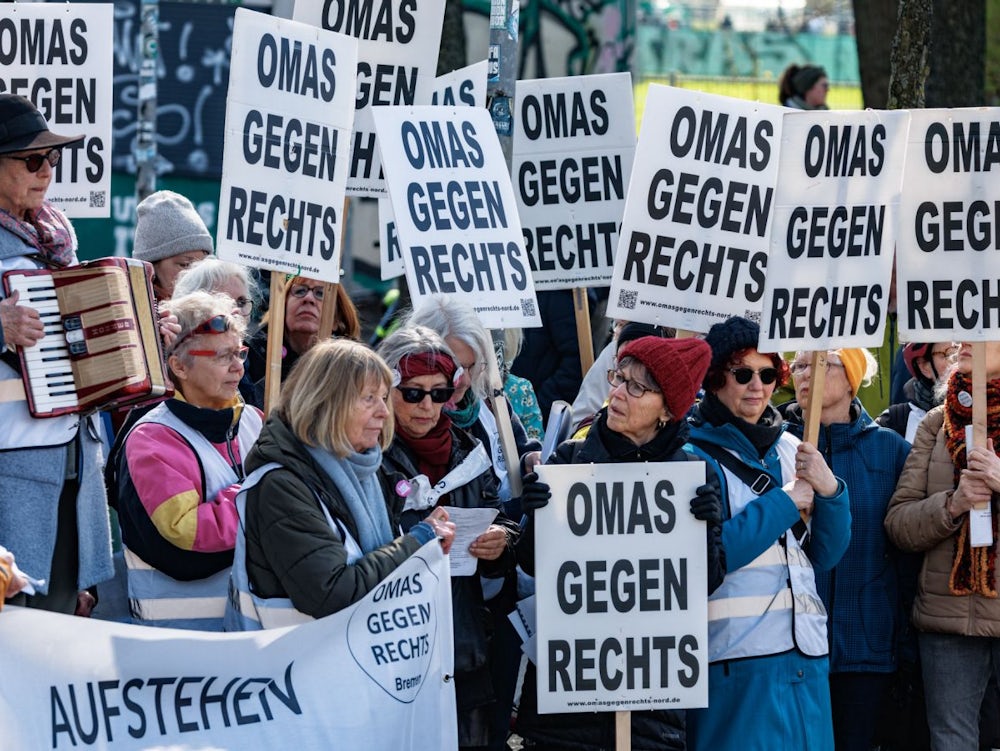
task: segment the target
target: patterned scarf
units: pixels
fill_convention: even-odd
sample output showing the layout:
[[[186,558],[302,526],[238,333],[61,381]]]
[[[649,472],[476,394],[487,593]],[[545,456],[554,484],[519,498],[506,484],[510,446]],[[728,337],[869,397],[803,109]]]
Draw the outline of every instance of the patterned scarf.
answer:
[[[463,429],[469,429],[478,419],[481,402],[470,387],[466,392],[461,401],[456,404],[450,409],[448,404],[443,411],[451,420],[453,424]]]
[[[27,212],[24,219],[20,219],[0,208],[0,226],[37,250],[44,262],[49,266],[55,268],[63,268],[75,262],[76,237],[72,226],[62,212],[45,201],[33,217]]]
[[[988,547],[972,548],[969,541],[970,531],[969,515],[965,514],[955,540],[955,550],[949,584],[950,592],[955,595],[979,594],[993,599],[998,596],[995,567],[997,547],[998,523],[997,515],[994,511],[992,518],[994,544]],[[972,421],[971,380],[966,374],[955,371],[949,380],[945,402],[944,423],[943,427],[947,449],[954,465],[954,480],[957,488],[962,469],[967,468],[965,429]],[[992,438],[995,446],[1000,446],[1000,382],[993,380],[986,383],[987,408],[987,435]]]

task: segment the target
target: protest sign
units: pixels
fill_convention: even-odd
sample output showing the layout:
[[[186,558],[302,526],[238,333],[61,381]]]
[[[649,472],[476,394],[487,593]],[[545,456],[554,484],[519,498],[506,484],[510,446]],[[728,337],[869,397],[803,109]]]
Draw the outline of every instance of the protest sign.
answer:
[[[510,177],[488,111],[479,107],[379,107],[373,113],[406,269],[408,287],[415,307],[432,294],[458,295],[473,306],[486,328],[528,327],[541,325]]]
[[[631,76],[626,73],[517,81],[512,169],[524,239],[536,288],[542,290],[609,285],[635,149],[635,126]]]
[[[436,539],[423,547],[359,602],[339,613],[295,627],[242,634],[223,634],[134,626],[11,607],[0,616],[0,642],[4,644],[0,713],[4,749],[142,749],[159,748],[319,750],[333,748],[409,749],[457,749],[457,731],[453,673],[451,598],[447,561]]]
[[[1000,339],[1000,183],[996,180],[1000,165],[1000,111],[995,108],[912,110],[910,124],[898,240],[897,288],[898,324],[902,339],[929,342],[950,340],[980,342]]]
[[[906,111],[867,111],[861,112],[789,112],[784,118],[779,159],[780,180],[776,189],[759,346],[761,351],[822,350],[844,347],[878,347],[882,342],[888,307],[909,116]]]
[[[358,65],[354,128],[351,145],[347,191],[349,195],[379,195],[385,192],[383,167],[378,148],[372,114],[375,108],[383,106],[430,104],[435,78],[445,5],[444,0],[423,0],[419,3],[409,0],[295,0],[292,19],[353,37],[358,40]]]
[[[467,106],[484,107],[486,94],[486,60],[437,77],[432,96],[432,104],[450,106]],[[378,206],[380,235],[380,271],[382,280],[392,279],[404,275],[404,264],[395,227],[395,219],[388,193],[379,196]]]
[[[0,21],[0,92],[24,96],[33,102],[54,132],[68,136],[85,135],[84,141],[62,147],[61,162],[53,168],[53,179],[46,198],[72,218],[110,216],[113,91],[113,4],[17,3],[6,6]]]
[[[219,257],[240,264],[282,271],[334,283],[339,281],[344,198],[348,164],[345,153],[352,125],[356,68],[357,42],[346,36],[239,8],[235,17],[219,213],[217,250]]]
[[[764,289],[774,188],[777,180],[778,152],[784,108],[652,84],[649,88],[618,246],[607,316],[705,332],[715,323],[735,315],[759,319]]]
[[[535,513],[538,707],[541,713],[563,712],[626,711],[707,706],[707,570],[705,525],[690,513],[688,504],[705,477],[703,462],[539,466],[538,476],[552,488],[550,504]]]

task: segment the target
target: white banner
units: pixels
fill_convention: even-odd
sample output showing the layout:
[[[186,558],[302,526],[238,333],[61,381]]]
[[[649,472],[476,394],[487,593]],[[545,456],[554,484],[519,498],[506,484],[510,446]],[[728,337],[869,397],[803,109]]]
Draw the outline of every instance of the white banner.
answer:
[[[209,750],[284,749],[325,751],[335,748],[407,749],[457,749],[450,582],[447,561],[436,539],[423,547],[361,601],[337,614],[295,627],[243,634],[222,634],[151,628],[84,619],[12,607],[0,614],[0,732],[4,749],[198,749]]]
[[[357,43],[353,38],[241,8],[235,14],[227,107],[217,246],[218,257],[247,266],[266,268],[334,283],[339,282],[344,199],[348,165],[346,146],[352,129]]]
[[[67,136],[86,135],[82,142],[64,147],[46,198],[71,218],[110,217],[113,88],[113,3],[16,3],[5,6],[0,19],[0,92],[24,96],[35,104],[54,133]]]
[[[898,328],[902,339],[910,341],[992,341],[1000,338],[1000,184],[996,178],[1000,164],[1000,108],[912,110],[901,209],[897,271]]]
[[[537,291],[609,285],[635,152],[635,124],[631,77],[629,72],[517,81],[516,87],[512,171],[524,239]]]
[[[383,106],[430,104],[435,80],[445,6],[444,0],[384,0],[368,3],[343,0],[294,0],[293,20],[351,36],[358,40],[358,67],[354,125],[347,190],[350,195],[381,195],[386,189],[372,114],[375,108]]]
[[[553,489],[549,504],[535,513],[538,707],[541,713],[675,709],[708,706],[706,525],[692,516],[688,505],[705,478],[704,462],[673,462],[539,466],[538,476]]]
[[[908,112],[867,110],[862,112],[792,111],[785,115],[779,161],[781,178],[777,186],[759,346],[761,351],[827,350],[842,347],[878,347],[882,342],[888,307],[909,117]]]
[[[421,301],[432,294],[457,295],[472,305],[486,328],[533,327],[541,323],[509,173],[489,112],[479,107],[377,107],[374,116],[413,306],[419,309]]]
[[[658,85],[649,87],[616,257],[607,316],[662,325],[705,333],[712,325],[736,314],[758,320],[763,297],[774,193],[778,172],[778,152],[784,108]]]

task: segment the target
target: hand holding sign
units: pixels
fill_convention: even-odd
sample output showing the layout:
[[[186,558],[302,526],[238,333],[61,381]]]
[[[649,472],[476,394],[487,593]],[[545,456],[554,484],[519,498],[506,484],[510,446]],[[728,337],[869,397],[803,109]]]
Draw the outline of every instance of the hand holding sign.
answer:
[[[807,482],[815,492],[823,496],[832,496],[837,492],[838,482],[824,458],[813,444],[804,442],[799,445],[796,457],[796,475],[798,479]]]
[[[967,459],[968,471],[983,480],[992,492],[1000,492],[1000,459],[995,452],[992,440],[987,438],[985,448],[978,446],[969,451]]]

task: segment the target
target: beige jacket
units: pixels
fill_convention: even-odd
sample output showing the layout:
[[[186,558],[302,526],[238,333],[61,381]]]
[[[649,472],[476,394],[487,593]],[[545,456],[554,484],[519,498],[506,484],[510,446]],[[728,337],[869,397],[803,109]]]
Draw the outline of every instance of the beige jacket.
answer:
[[[949,590],[949,581],[954,555],[954,538],[963,517],[954,521],[945,506],[955,488],[953,463],[945,445],[943,406],[929,412],[921,423],[888,509],[884,524],[889,536],[902,550],[925,552],[913,613],[914,624],[919,630],[975,636],[1000,637],[1000,598],[988,598],[977,594],[961,596],[953,595]]]

